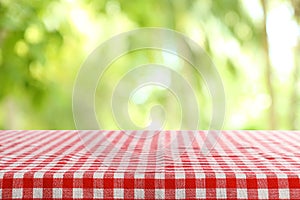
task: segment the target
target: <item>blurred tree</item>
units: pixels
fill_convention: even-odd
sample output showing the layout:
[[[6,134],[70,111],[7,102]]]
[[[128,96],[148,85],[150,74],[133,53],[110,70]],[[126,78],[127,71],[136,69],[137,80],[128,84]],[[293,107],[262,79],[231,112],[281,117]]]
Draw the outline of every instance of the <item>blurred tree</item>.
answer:
[[[270,52],[268,39],[267,28],[267,1],[263,0],[261,0],[261,2],[263,10],[263,41],[264,47],[263,45],[264,50],[265,62],[265,70],[264,75],[265,73],[266,86],[271,98],[271,102],[269,110],[269,121],[270,127],[273,131],[274,130],[276,129],[277,121],[277,114],[275,109],[276,107],[276,100],[274,94],[274,90],[272,77],[274,80],[272,69],[270,57]]]
[[[297,44],[294,50],[294,68],[292,74],[292,89],[290,101],[290,106],[289,104],[290,110],[289,109],[290,117],[289,116],[290,123],[290,128],[292,129],[296,129],[300,127],[298,125],[297,127],[298,116],[298,112],[297,112],[299,108],[298,103],[299,105],[298,86],[299,82],[300,64],[299,56],[297,56],[300,52],[300,41],[298,37],[297,42]],[[294,17],[296,20],[299,25],[300,23],[300,1],[298,0],[291,0],[294,10]]]
[[[59,82],[53,83],[57,80],[48,80],[48,74],[50,65],[58,65],[61,60],[59,56],[61,48],[64,42],[64,37],[73,35],[70,28],[66,36],[64,32],[68,25],[64,20],[60,21],[55,21],[55,11],[54,7],[59,1],[53,1],[49,2],[43,1],[32,1],[22,0],[17,2],[16,1],[0,1],[0,47],[1,51],[0,72],[0,102],[2,102],[2,112],[6,113],[0,126],[6,129],[21,128],[40,128],[44,127],[51,128],[56,128],[71,127],[72,120],[62,117],[70,114],[65,111],[71,110],[65,106],[71,102],[59,102],[63,107],[64,111],[59,113],[60,108],[56,107],[54,102],[48,100],[54,97],[58,99],[65,98],[59,90]],[[51,27],[47,20],[51,16],[52,24],[56,22],[56,27]],[[51,109],[49,114],[48,112],[49,106]],[[22,120],[23,116],[26,119]],[[65,73],[61,71],[58,73]]]
[[[0,0],[0,129],[71,129],[75,128],[72,115],[72,87],[79,68],[85,57],[99,44],[113,35],[140,27],[162,27],[176,30],[190,37],[204,48],[217,67],[223,79],[227,97],[227,121],[224,127],[231,129],[256,129],[279,128],[283,129],[296,128],[299,120],[295,111],[298,106],[298,85],[299,62],[297,54],[300,49],[295,49],[295,64],[293,73],[292,92],[289,102],[282,101],[280,97],[286,95],[286,87],[277,82],[276,72],[270,53],[268,29],[269,5],[275,2],[279,5],[291,4],[294,11],[295,18],[299,21],[299,4],[297,0],[284,1],[280,0],[272,1],[239,1],[233,0],[215,1],[211,0],[195,1],[166,0],[156,1],[138,0],[134,1],[108,0],[95,1],[91,0],[70,0],[38,1],[22,0],[18,1]],[[119,65],[124,67],[113,69],[102,88],[102,92],[110,92],[110,88],[131,65],[152,62],[166,62],[163,54],[155,52],[146,52],[129,55],[127,59],[121,59]],[[201,129],[209,125],[210,104],[209,94],[205,94],[203,80],[192,71],[186,63],[177,61],[183,67],[180,72],[195,85],[203,115]],[[147,100],[144,107],[139,110],[133,106],[133,115],[141,124],[149,111],[146,107],[155,102],[161,103],[172,108],[172,95],[161,95],[161,91],[156,90]],[[107,127],[114,127],[114,121],[110,119],[110,114],[105,105],[98,105]],[[100,95],[100,99],[106,102],[110,96]],[[177,124],[176,119],[171,123]]]

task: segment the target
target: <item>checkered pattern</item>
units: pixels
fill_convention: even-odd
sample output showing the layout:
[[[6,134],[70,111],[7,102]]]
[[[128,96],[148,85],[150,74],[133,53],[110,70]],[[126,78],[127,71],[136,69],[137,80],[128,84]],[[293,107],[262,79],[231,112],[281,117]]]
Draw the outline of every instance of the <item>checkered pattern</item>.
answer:
[[[294,131],[223,131],[221,136],[213,150],[206,154],[201,153],[201,147],[205,138],[206,132],[178,131],[151,132],[89,131],[78,133],[78,131],[0,131],[0,199],[40,199],[44,198],[53,199],[300,199],[300,132]]]

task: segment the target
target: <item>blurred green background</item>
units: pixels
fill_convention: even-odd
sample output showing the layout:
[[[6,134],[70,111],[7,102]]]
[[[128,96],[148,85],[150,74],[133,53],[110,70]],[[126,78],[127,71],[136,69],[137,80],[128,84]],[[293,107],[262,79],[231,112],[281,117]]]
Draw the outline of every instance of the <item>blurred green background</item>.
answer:
[[[149,0],[102,0],[98,1],[86,0],[55,0],[51,1],[33,0],[0,0],[0,129],[75,129],[72,112],[72,95],[73,85],[81,65],[90,53],[100,44],[116,34],[142,27],[161,27],[176,30],[186,35],[203,47],[216,66],[223,80],[226,96],[226,118],[223,129],[300,129],[299,103],[300,87],[299,73],[300,65],[299,59],[300,47],[299,33],[300,0],[274,0],[270,1],[248,0],[194,0],[153,1]],[[195,83],[201,115],[199,128],[208,129],[211,110],[209,94],[205,90],[205,86],[199,77],[194,77],[192,70],[184,70],[188,67],[176,58],[161,52],[145,51],[133,53],[120,59],[103,78],[102,84],[99,84],[96,97],[97,115],[101,120],[105,129],[118,129],[109,110],[109,98],[113,85],[130,66],[153,62],[169,65],[185,65],[177,70]],[[141,126],[149,123],[149,108],[154,104],[171,105],[168,111],[173,117],[169,118],[166,129],[178,129],[178,106],[169,102],[175,97],[156,87],[146,87],[134,96],[129,106],[129,113],[135,123]]]

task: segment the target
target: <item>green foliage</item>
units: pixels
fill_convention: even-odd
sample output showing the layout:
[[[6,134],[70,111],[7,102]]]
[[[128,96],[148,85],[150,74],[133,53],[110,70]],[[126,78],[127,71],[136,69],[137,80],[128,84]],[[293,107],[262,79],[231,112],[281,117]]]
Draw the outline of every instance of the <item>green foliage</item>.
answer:
[[[98,1],[88,0],[51,1],[27,0],[14,1],[8,0],[0,0],[0,129],[75,129],[72,113],[72,94],[73,84],[81,64],[90,52],[99,44],[117,33],[141,27],[162,27],[176,30],[185,34],[190,37],[202,46],[216,65],[222,77],[227,95],[227,119],[224,128],[235,129],[265,129],[269,127],[267,114],[270,102],[269,95],[265,85],[264,68],[265,58],[263,54],[262,39],[262,20],[258,21],[252,18],[243,1],[230,0],[218,1],[208,0],[198,1],[164,0],[160,1],[138,0],[102,0]],[[104,85],[98,84],[102,91],[97,90],[96,100],[100,102],[97,106],[97,116],[103,120],[105,128],[117,128],[107,105],[111,96],[111,90],[124,72],[134,65],[150,62],[164,62],[161,53],[148,51],[143,53],[133,53],[119,61],[108,75],[103,77]],[[209,95],[204,88],[203,80],[194,73],[186,63],[179,61],[186,68],[178,71],[195,83],[201,109],[201,128],[207,130],[211,111]],[[165,94],[160,90],[154,90],[143,106],[131,104],[131,113],[138,123],[145,124],[149,116],[149,107],[154,103],[169,105],[172,110],[176,106],[170,103],[171,96]],[[279,101],[280,118],[282,122],[279,128],[286,129],[290,128],[287,122],[289,114],[283,109],[289,102]],[[256,103],[267,104],[255,112],[248,107]],[[166,127],[171,129],[177,126],[177,121],[173,118]],[[258,74],[255,79],[250,77],[252,72]],[[276,86],[278,90],[285,90],[280,86]]]

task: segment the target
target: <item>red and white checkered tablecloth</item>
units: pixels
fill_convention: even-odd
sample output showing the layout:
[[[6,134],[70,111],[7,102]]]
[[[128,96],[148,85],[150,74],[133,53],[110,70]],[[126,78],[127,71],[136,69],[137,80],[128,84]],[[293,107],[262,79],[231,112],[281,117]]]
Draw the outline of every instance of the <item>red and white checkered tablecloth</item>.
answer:
[[[178,131],[149,132],[93,131],[80,132],[76,131],[11,131],[0,131],[0,198],[5,199],[116,199],[300,199],[300,132],[296,131],[223,131],[213,150],[208,153],[201,152],[201,146],[205,138],[206,132]]]

